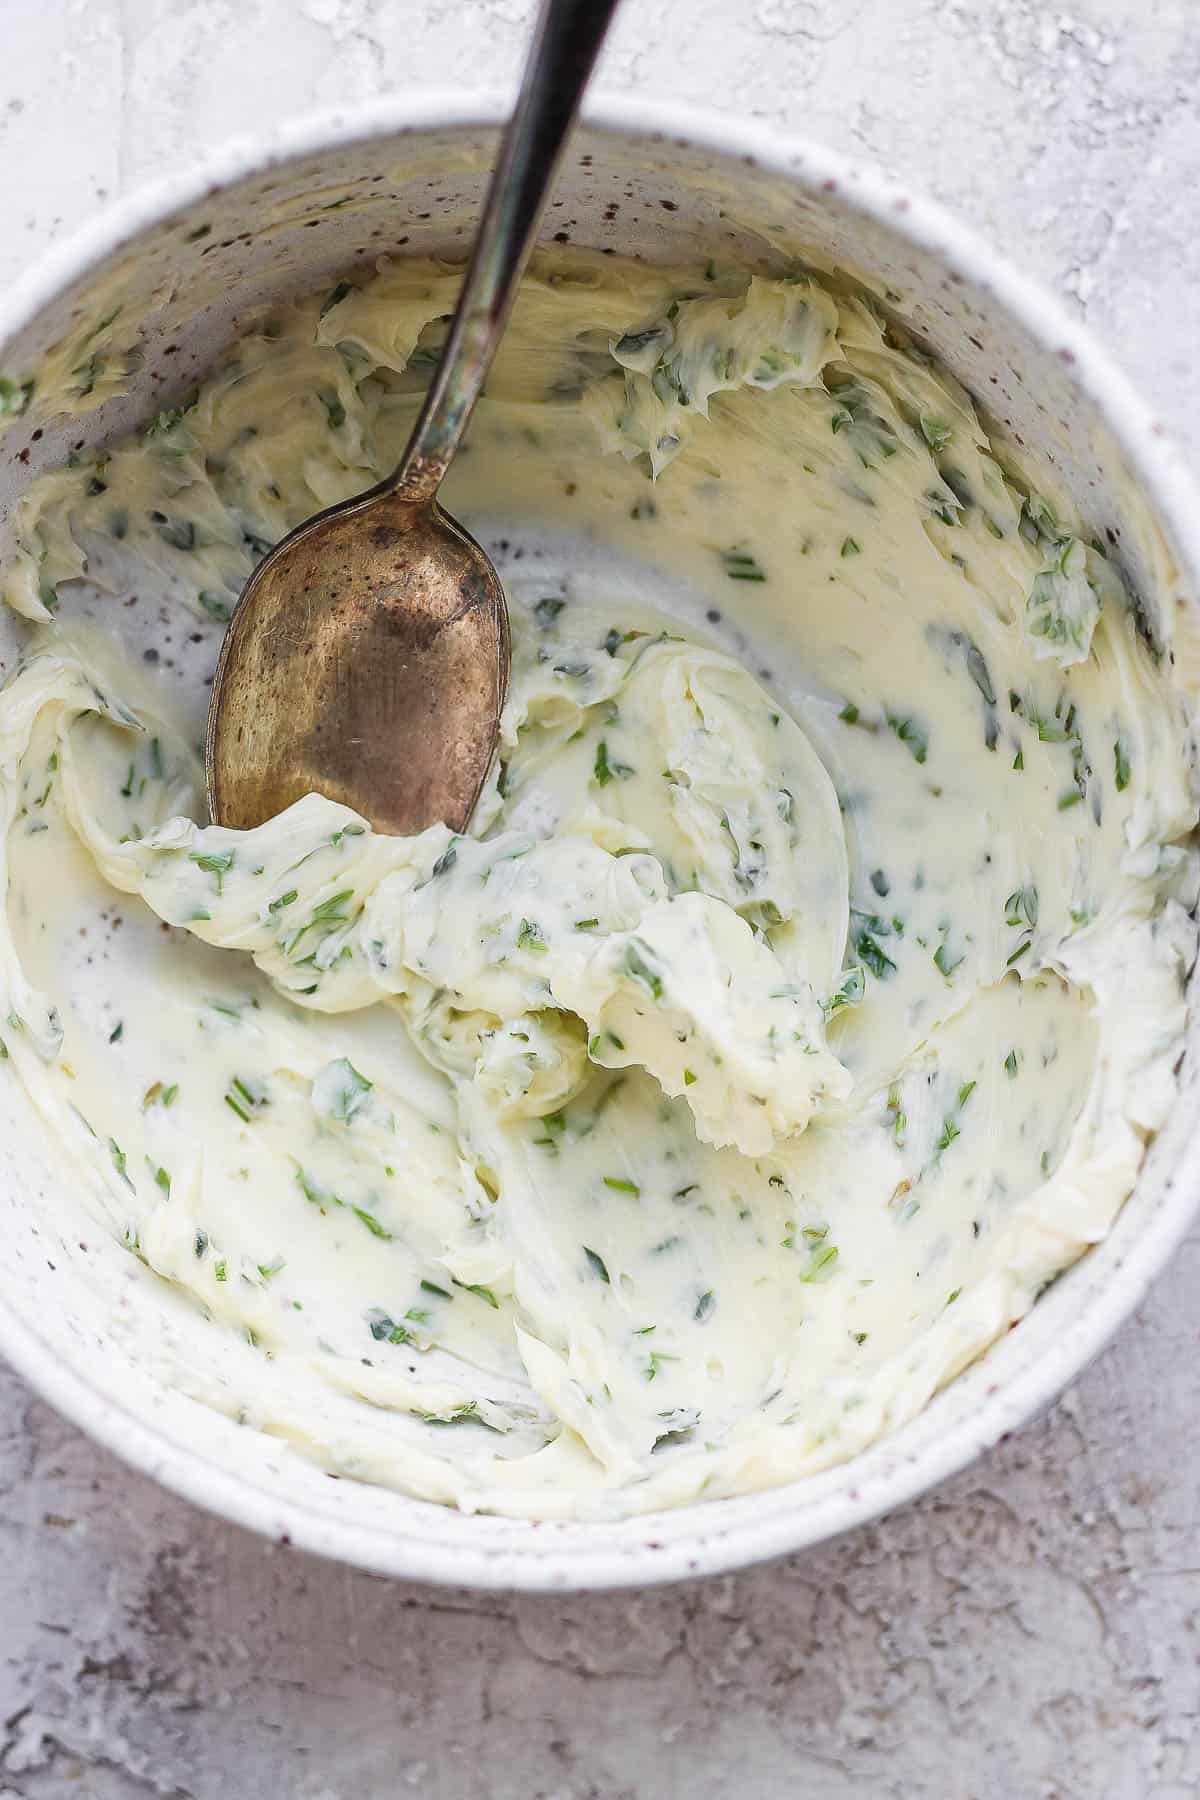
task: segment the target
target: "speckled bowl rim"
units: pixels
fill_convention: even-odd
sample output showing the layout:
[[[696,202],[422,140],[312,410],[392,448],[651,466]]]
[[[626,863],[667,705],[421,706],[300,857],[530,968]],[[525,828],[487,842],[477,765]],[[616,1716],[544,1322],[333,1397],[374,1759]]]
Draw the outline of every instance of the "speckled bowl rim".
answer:
[[[556,1544],[557,1528],[544,1528],[519,1549],[462,1542],[462,1517],[429,1505],[427,1529],[413,1529],[411,1512],[400,1529],[346,1521],[221,1467],[92,1385],[85,1371],[55,1360],[34,1324],[0,1301],[0,1354],[50,1405],[124,1461],[199,1506],[274,1540],[385,1575],[454,1586],[535,1591],[616,1588],[711,1574],[803,1549],[877,1517],[942,1482],[1049,1404],[1088,1364],[1137,1306],[1187,1230],[1200,1199],[1200,1180],[1173,1180],[1127,1253],[1101,1283],[1085,1283],[1050,1352],[985,1392],[977,1409],[877,1472],[859,1477],[850,1462],[842,1485],[794,1510],[786,1502],[797,1487],[769,1489],[746,1501],[713,1502],[623,1521],[565,1526],[573,1542]],[[970,281],[1068,367],[1071,378],[1104,420],[1167,525],[1186,575],[1200,576],[1200,495],[1161,426],[1106,353],[1060,303],[998,256],[979,236],[941,208],[874,169],[767,125],[704,110],[600,93],[585,107],[584,124],[601,133],[671,144],[743,162],[836,194],[848,207],[884,224]],[[318,151],[425,130],[495,128],[508,116],[508,95],[432,90],[293,120],[265,134],[238,138],[113,204],[44,255],[0,301],[0,345],[29,324],[60,292],[150,225],[232,183]],[[439,1526],[449,1518],[459,1527],[443,1538]]]

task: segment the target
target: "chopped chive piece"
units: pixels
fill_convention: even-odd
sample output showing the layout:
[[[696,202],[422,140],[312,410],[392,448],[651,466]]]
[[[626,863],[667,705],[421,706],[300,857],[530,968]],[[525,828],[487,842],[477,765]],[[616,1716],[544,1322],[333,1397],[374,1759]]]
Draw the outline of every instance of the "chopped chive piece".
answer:
[[[912,717],[888,713],[886,717],[888,727],[909,750],[911,755],[918,764],[922,765],[927,761],[928,747],[928,735],[916,722]]]
[[[603,1183],[609,1189],[636,1197],[640,1197],[640,1186],[635,1182],[626,1178],[610,1176],[603,1176]]]
[[[605,1261],[597,1252],[585,1245],[583,1249],[593,1274],[597,1276],[604,1284],[610,1285],[610,1276]]]
[[[593,777],[598,785],[605,786],[614,779],[626,779],[636,773],[631,766],[615,761],[610,758],[606,741],[601,739],[597,746],[594,764]]]
[[[357,1206],[352,1206],[350,1210],[370,1232],[374,1236],[385,1241],[391,1241],[393,1234],[385,1228],[376,1216],[366,1210]]]
[[[494,1310],[500,1310],[500,1302],[492,1290],[485,1286],[454,1281],[456,1285],[482,1299]]]
[[[719,552],[728,579],[764,583],[767,575],[750,552],[737,548],[733,548]]]

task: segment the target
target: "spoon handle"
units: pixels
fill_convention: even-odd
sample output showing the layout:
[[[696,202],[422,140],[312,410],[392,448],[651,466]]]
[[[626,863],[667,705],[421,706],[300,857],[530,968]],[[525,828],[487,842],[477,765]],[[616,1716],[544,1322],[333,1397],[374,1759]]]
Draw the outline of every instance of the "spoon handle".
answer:
[[[511,302],[532,245],[558,161],[618,0],[544,0],[514,115],[507,126],[488,192],[476,242],[443,351],[410,440],[395,472],[381,487],[422,502],[433,498],[459,443],[499,345]]]

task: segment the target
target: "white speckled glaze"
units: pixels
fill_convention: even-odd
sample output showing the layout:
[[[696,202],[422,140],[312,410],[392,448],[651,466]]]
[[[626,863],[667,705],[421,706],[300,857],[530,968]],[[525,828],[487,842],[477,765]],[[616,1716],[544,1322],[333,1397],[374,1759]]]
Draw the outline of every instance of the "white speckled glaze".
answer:
[[[617,1523],[530,1523],[459,1514],[328,1476],[278,1443],[241,1429],[162,1384],[152,1362],[158,1290],[131,1278],[130,1258],[100,1235],[51,1164],[14,1083],[0,1086],[0,1352],[60,1410],[137,1466],[198,1503],[271,1536],[384,1573],[458,1584],[525,1589],[610,1587],[711,1572],[804,1547],[881,1513],[946,1476],[1036,1412],[1078,1373],[1140,1299],[1190,1223],[1200,1182],[1195,1072],[1189,1057],[1177,1106],[1111,1236],[1046,1293],[1030,1316],[903,1430],[844,1467],[780,1490]],[[608,102],[592,109],[566,164],[545,233],[667,260],[734,250],[838,264],[901,296],[899,309],[1016,443],[1054,473],[1144,597],[1176,602],[1179,663],[1193,671],[1200,514],[1195,491],[1138,400],[1079,327],[942,212],[821,150],[722,118]],[[296,126],[264,142],[242,144],[112,210],[49,257],[0,306],[0,368],[22,374],[114,280],[131,280],[130,312],[143,314],[142,365],[128,392],[80,420],[21,420],[0,442],[0,516],[36,470],[128,427],[185,389],[254,304],[307,290],[386,251],[420,253],[461,246],[477,213],[500,103],[435,95]],[[0,666],[10,667],[16,638],[0,621]]]

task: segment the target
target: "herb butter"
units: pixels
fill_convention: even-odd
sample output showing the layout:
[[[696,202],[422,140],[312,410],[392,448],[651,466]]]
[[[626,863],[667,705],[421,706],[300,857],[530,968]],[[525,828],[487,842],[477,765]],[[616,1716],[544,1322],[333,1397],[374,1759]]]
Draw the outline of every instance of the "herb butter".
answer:
[[[448,497],[505,559],[514,665],[497,763],[468,834],[392,839],[318,794],[247,834],[204,825],[198,745],[206,694],[194,657],[134,654],[119,629],[133,600],[208,661],[255,559],[309,513],[364,488],[392,464],[408,433],[458,287],[455,269],[409,261],[276,312],[223,354],[198,390],[136,435],[38,479],[19,503],[3,598],[30,624],[27,652],[0,695],[4,910],[0,939],[0,1079],[20,1081],[141,1280],[165,1282],[242,1347],[236,1383],[163,1350],[169,1380],[339,1472],[452,1504],[537,1517],[625,1513],[776,1484],[848,1457],[916,1412],[1111,1225],[1172,1098],[1195,938],[1195,806],[1183,705],[1115,570],[1072,517],[1008,471],[965,392],[866,297],[796,276],[654,269],[567,251],[534,263]],[[95,370],[123,367],[103,319],[82,327]]]

